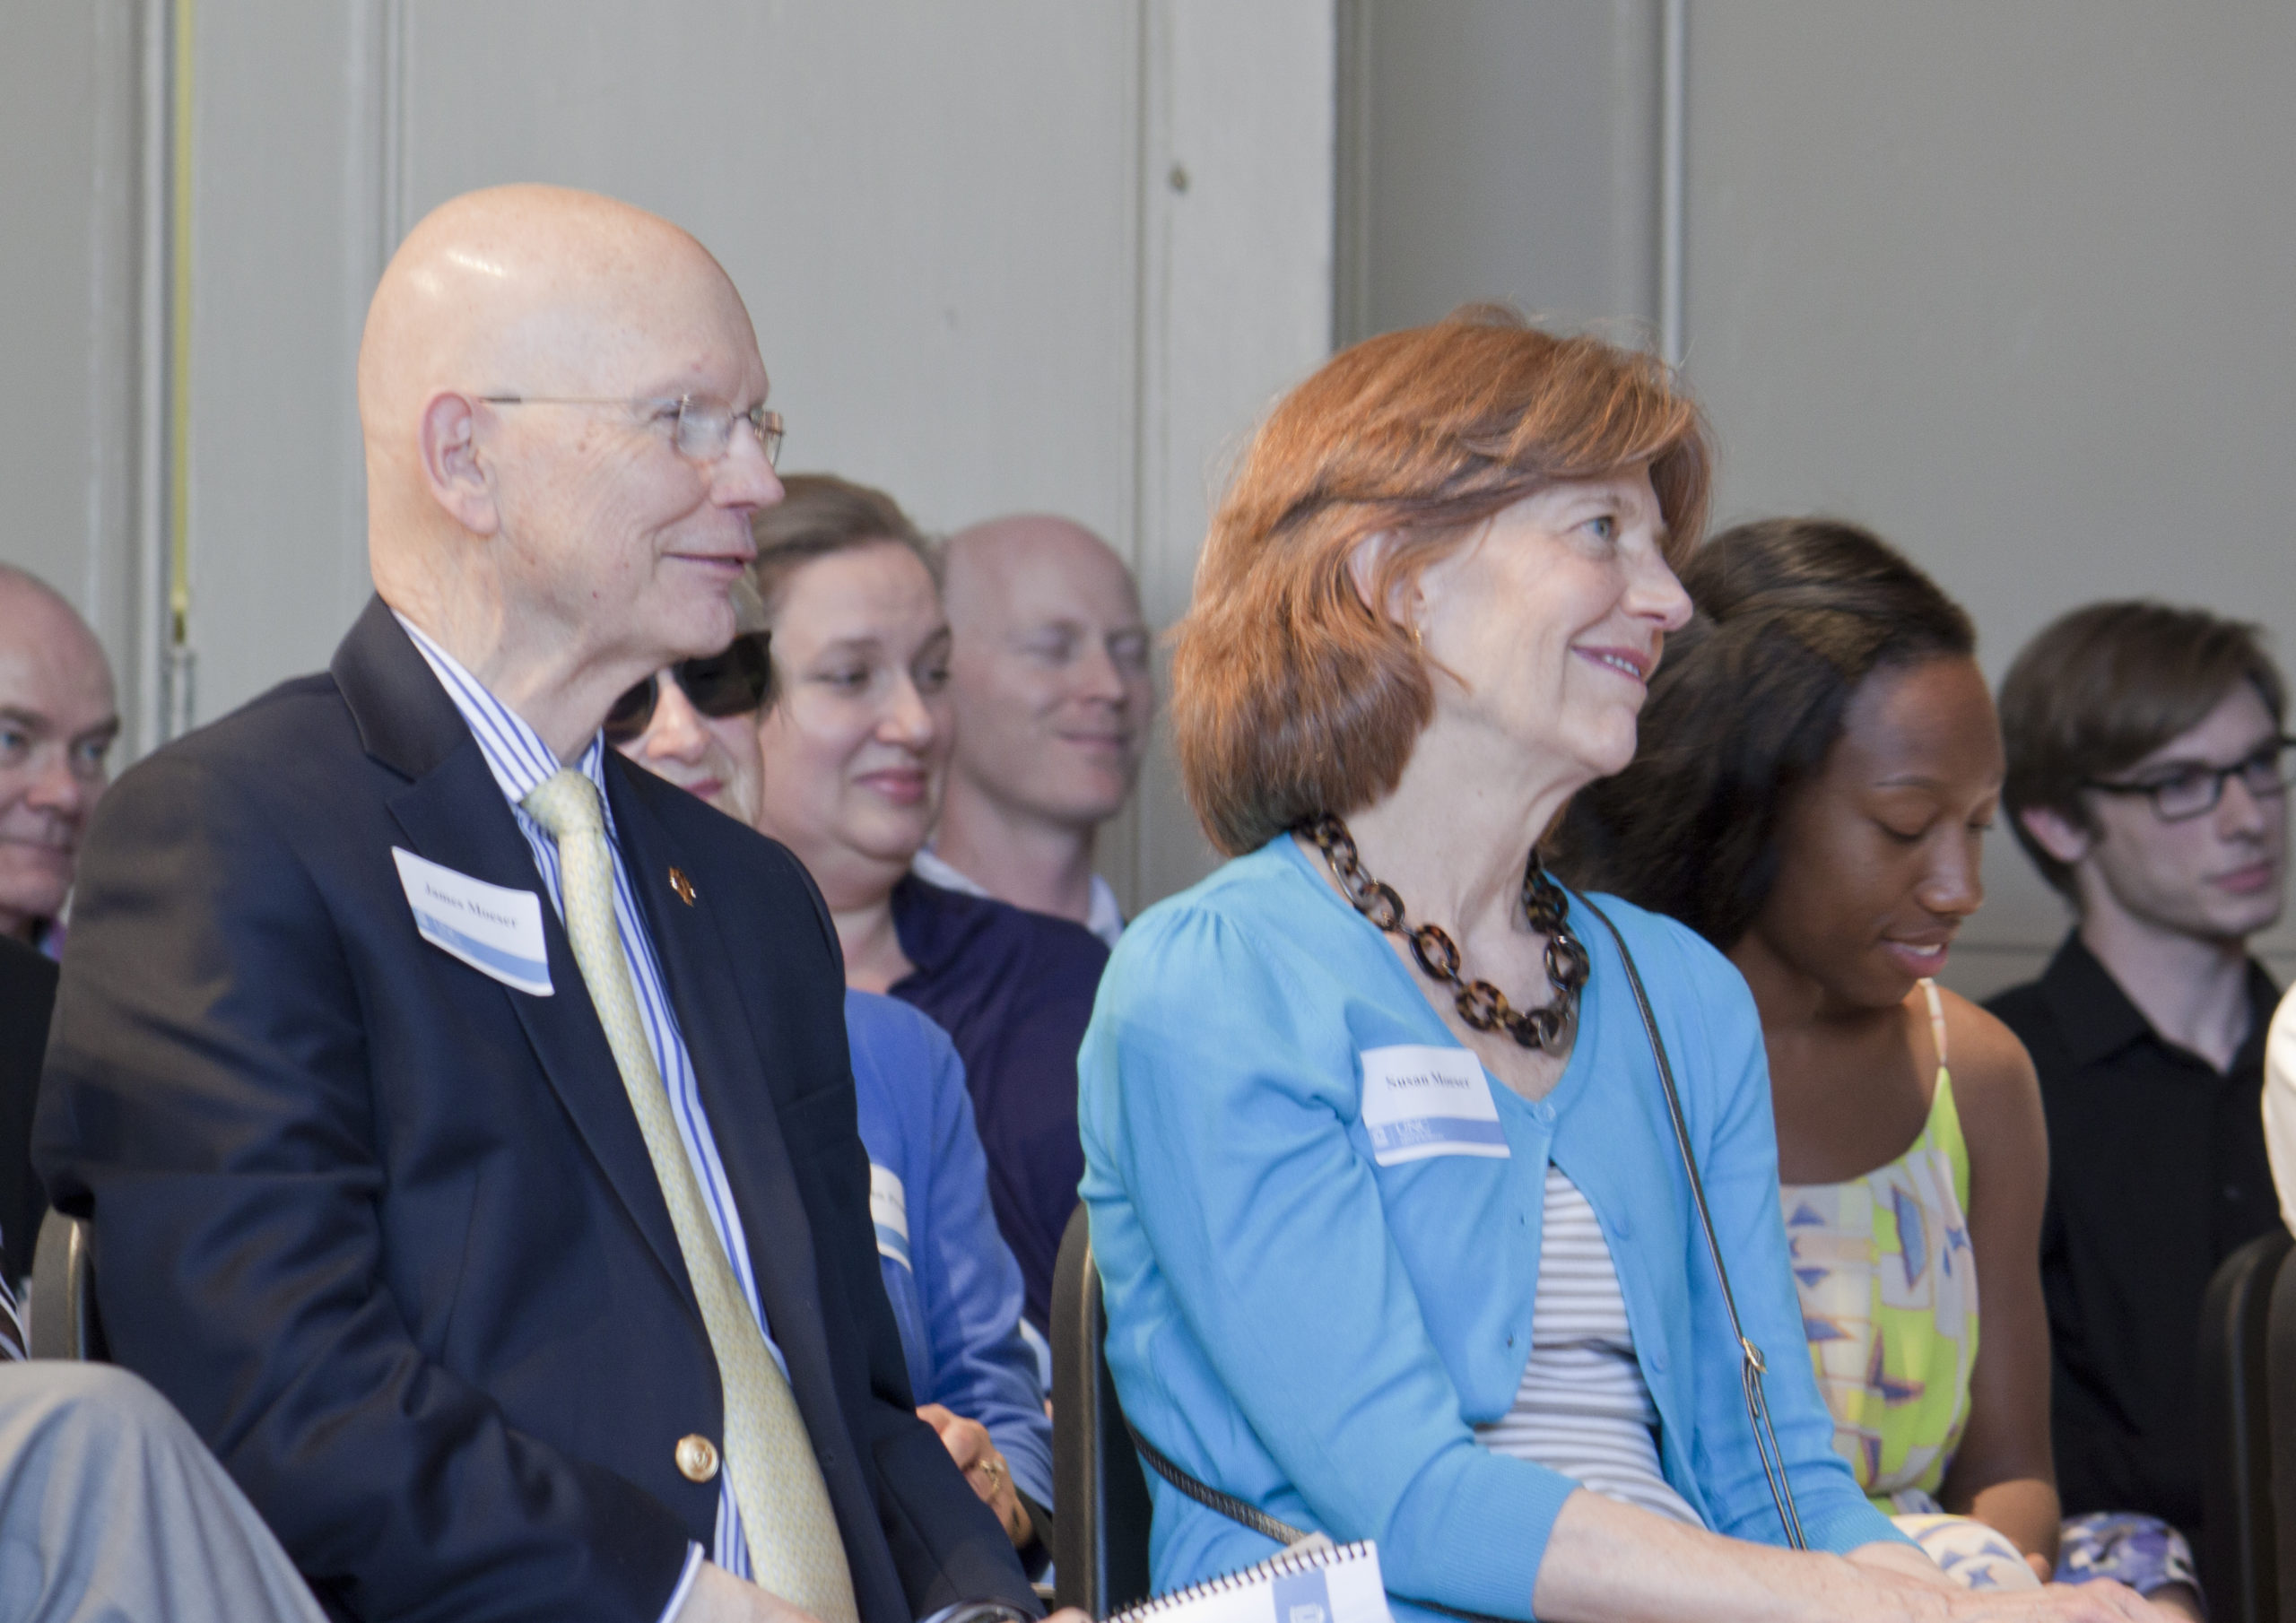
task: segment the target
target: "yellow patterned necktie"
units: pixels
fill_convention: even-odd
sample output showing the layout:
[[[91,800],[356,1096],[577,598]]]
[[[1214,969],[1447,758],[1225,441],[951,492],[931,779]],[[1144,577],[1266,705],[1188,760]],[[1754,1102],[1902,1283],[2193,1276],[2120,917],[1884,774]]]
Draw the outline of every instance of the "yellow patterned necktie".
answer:
[[[761,1585],[826,1623],[857,1623],[857,1610],[845,1553],[819,1465],[788,1384],[772,1357],[705,1207],[696,1173],[685,1151],[641,1018],[616,921],[613,863],[596,785],[578,770],[562,768],[525,797],[523,807],[555,838],[561,869],[564,921],[573,951],[612,1050],[661,1186],[719,1370],[725,1409],[724,1461],[739,1509],[755,1579]]]

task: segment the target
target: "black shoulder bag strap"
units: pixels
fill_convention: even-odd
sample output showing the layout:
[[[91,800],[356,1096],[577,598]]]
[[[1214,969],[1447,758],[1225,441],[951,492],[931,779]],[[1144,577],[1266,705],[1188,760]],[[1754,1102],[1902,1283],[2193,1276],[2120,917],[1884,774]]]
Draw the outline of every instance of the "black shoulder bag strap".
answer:
[[[1789,1547],[1799,1551],[1807,1548],[1767,1406],[1762,1380],[1767,1367],[1764,1354],[1744,1333],[1687,1130],[1686,1121],[1666,1051],[1644,984],[1622,933],[1600,908],[1584,896],[1575,898],[1605,929],[1616,946],[1653,1055],[1699,1224],[1716,1276],[1731,1334],[1740,1350],[1745,1404],[1762,1470]]]
[[[1744,1333],[1689,1137],[1676,1083],[1647,991],[1622,933],[1603,911],[1582,895],[1572,898],[1601,924],[1616,946],[1653,1055],[1700,1228],[1716,1275],[1730,1331],[1740,1352],[1745,1403],[1763,1473],[1790,1548],[1807,1549],[1767,1407],[1761,1378],[1767,1367],[1763,1353]],[[1188,1497],[1287,1547],[1317,1536],[1271,1515],[1246,1501],[1205,1484],[1179,1467],[1142,1435],[1127,1416],[1125,1423],[1138,1453],[1150,1468]],[[1502,1619],[1406,1596],[1415,1606],[1474,1623],[1508,1623]]]

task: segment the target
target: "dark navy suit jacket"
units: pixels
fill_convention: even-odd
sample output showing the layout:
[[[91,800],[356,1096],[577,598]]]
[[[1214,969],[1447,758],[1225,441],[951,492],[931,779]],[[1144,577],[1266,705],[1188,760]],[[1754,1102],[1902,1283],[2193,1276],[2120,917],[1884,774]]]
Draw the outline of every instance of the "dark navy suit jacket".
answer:
[[[533,855],[461,716],[387,609],[372,602],[324,674],[292,681],[139,764],[108,793],[87,838],[37,1127],[37,1162],[58,1206],[93,1219],[99,1303],[115,1358],[147,1376],[191,1419],[336,1615],[370,1619],[655,1620],[672,1593],[691,1539],[709,1545],[721,1484],[687,1481],[673,1458],[683,1436],[724,1436],[717,1367],[643,1140],[554,909],[542,907],[554,996],[535,997],[500,984],[419,939],[390,852],[394,845],[492,884],[539,891]],[[829,1488],[865,1623],[905,1623],[955,1599],[994,1597],[1038,1610],[1000,1529],[914,1410],[897,1331],[880,1282],[844,1028],[839,950],[818,892],[789,853],[608,751],[612,812],[744,1224],[763,1305]],[[691,905],[668,882],[673,864],[691,879]]]

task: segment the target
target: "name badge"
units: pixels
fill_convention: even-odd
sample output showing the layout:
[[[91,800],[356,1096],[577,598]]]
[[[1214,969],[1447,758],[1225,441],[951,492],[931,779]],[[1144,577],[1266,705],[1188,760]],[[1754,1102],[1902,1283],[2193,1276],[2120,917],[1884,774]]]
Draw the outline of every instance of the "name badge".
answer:
[[[1507,1159],[1510,1156],[1486,1076],[1473,1053],[1458,1047],[1404,1045],[1363,1050],[1360,1056],[1363,1072],[1361,1116],[1378,1165],[1387,1166],[1438,1156],[1457,1155]]]
[[[552,995],[539,895],[531,890],[499,888],[394,846],[392,852],[420,936],[455,958],[502,983],[536,996]]]
[[[912,1270],[904,1185],[899,1176],[888,1168],[873,1161],[870,1165],[870,1210],[880,1254]]]

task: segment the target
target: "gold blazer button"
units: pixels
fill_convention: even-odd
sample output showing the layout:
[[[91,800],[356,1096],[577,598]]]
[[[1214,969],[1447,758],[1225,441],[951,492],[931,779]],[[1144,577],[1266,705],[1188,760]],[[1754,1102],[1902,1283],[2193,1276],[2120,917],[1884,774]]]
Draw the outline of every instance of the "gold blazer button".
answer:
[[[710,1441],[697,1434],[691,1434],[680,1439],[675,1447],[675,1462],[680,1473],[695,1483],[705,1483],[714,1479],[719,1470],[719,1453]]]

